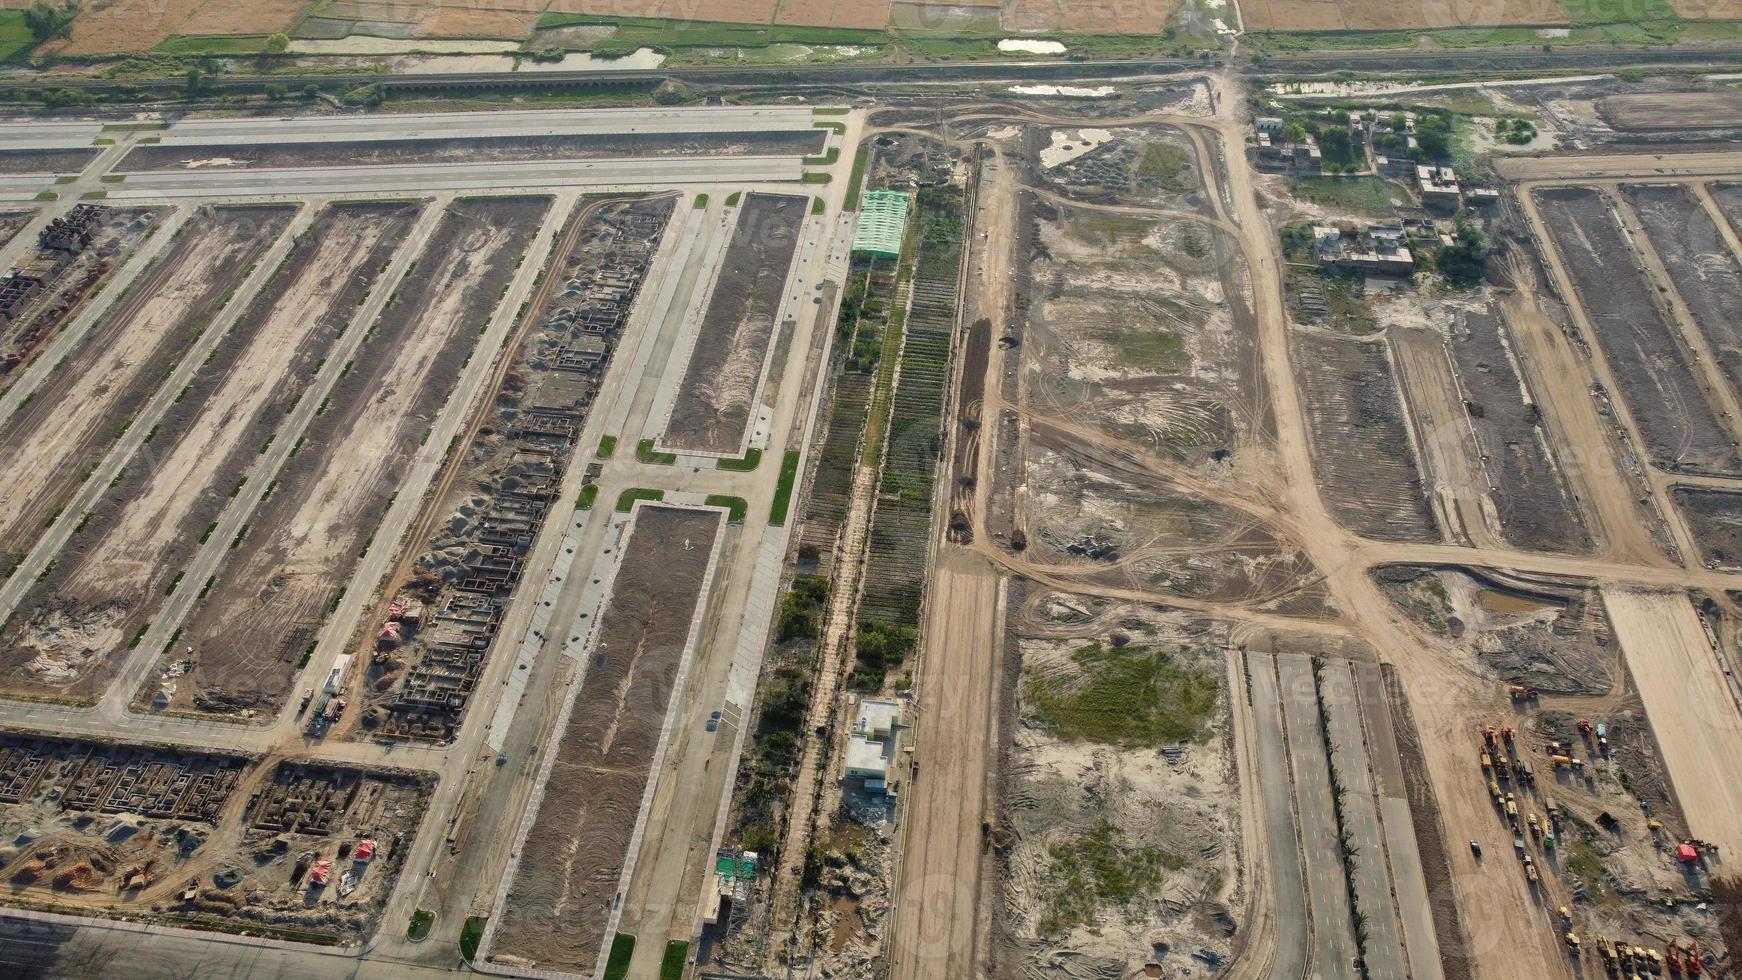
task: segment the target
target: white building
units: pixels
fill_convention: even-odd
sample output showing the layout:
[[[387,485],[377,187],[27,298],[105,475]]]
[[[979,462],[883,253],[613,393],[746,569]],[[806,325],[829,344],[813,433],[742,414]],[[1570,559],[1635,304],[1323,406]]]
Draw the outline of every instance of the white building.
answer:
[[[896,701],[866,698],[859,701],[857,717],[851,729],[845,762],[845,777],[866,779],[868,790],[882,791],[897,749],[901,717],[901,705]]]

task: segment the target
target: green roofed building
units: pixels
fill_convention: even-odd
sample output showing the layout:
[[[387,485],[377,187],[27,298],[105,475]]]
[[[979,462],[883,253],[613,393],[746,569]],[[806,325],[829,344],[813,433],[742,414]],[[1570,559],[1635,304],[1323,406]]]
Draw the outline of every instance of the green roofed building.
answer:
[[[852,246],[853,253],[870,255],[874,257],[894,259],[899,257],[911,202],[911,196],[903,192],[874,190],[863,193],[860,205],[858,222]]]

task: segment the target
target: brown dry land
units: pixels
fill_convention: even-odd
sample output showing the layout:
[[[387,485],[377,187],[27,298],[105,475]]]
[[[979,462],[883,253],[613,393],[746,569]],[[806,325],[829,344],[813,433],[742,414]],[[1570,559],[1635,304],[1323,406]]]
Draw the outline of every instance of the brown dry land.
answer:
[[[509,897],[491,943],[492,962],[585,974],[595,967],[674,688],[694,622],[703,604],[710,561],[721,526],[720,513],[642,504],[626,544],[607,605],[598,623],[599,637],[541,793],[537,817],[522,846]]]
[[[246,271],[288,222],[290,209],[226,209],[195,216],[181,233],[181,238],[67,354],[68,365],[51,373],[30,400],[0,425],[0,452],[9,460],[6,480],[0,480],[0,533],[7,569],[20,560],[121,433],[119,421],[133,418]]]
[[[1691,20],[1742,20],[1742,0],[1668,0],[1670,6],[1680,18]]]
[[[53,42],[45,47],[59,54],[71,56],[98,55],[147,51],[178,32],[180,25],[195,13],[206,0],[115,0],[106,4],[93,4],[75,19],[66,40]]]
[[[706,21],[757,24],[766,24],[772,22],[779,0],[555,0],[550,7],[550,12],[611,16],[629,16],[672,19],[682,21]]]
[[[718,273],[661,446],[670,449],[730,455],[742,454],[749,427],[752,408],[796,250],[798,232],[809,208],[808,197],[754,193],[746,195],[730,245]]]
[[[357,367],[344,376],[252,521],[246,543],[225,562],[208,594],[194,610],[168,662],[194,661],[194,669],[185,681],[148,681],[147,701],[163,691],[159,706],[218,713],[267,712],[283,704],[294,682],[298,665],[395,495],[438,412],[442,408],[550,203],[546,198],[460,200],[449,209],[411,272],[355,357]]]
[[[0,173],[24,175],[45,174],[75,174],[81,172],[101,152],[95,148],[13,149],[0,150]]]
[[[520,161],[634,156],[651,157],[680,156],[804,155],[820,152],[827,134],[819,129],[783,132],[663,134],[590,134],[529,137],[452,138],[253,145],[143,146],[131,151],[116,169],[126,171],[158,171],[197,167],[204,169],[343,167]]]
[[[288,33],[299,21],[315,0],[209,0],[176,28],[175,34],[192,36],[215,35],[252,35]]]
[[[1598,111],[1616,129],[1641,131],[1718,128],[1742,126],[1742,92],[1726,91],[1707,93],[1679,93],[1614,95],[1598,100]]]
[[[1569,22],[1566,13],[1552,0],[1452,0],[1448,3],[1398,4],[1375,0],[1250,0],[1239,5],[1245,29],[1253,31],[1306,31],[1385,30],[1516,25],[1557,25]]]
[[[1532,192],[1557,250],[1628,408],[1643,435],[1651,462],[1668,470],[1699,473],[1742,473],[1742,460],[1700,384],[1701,372],[1687,359],[1696,355],[1684,348],[1674,318],[1652,288],[1607,196],[1596,189],[1585,187],[1542,188]]]
[[[84,700],[102,688],[121,657],[136,645],[177,572],[190,561],[278,425],[309,384],[416,217],[416,205],[333,205],[306,235],[166,415],[51,568],[26,594],[0,641],[5,689]]]
[[[775,23],[785,25],[830,27],[856,29],[880,30],[889,24],[891,0],[872,0],[868,2],[849,4],[834,0],[782,0],[774,18]]]
[[[433,12],[417,21],[413,34],[419,37],[495,37],[518,38],[529,36],[546,7],[547,0],[440,0]]]

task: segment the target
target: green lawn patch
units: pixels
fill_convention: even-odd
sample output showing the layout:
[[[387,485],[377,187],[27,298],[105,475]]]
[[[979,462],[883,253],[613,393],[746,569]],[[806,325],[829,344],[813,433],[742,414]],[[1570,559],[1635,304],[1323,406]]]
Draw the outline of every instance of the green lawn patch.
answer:
[[[1189,363],[1182,336],[1177,332],[1162,330],[1143,329],[1118,332],[1111,338],[1120,362],[1127,367],[1157,371],[1173,371],[1182,369]]]
[[[674,465],[677,458],[675,454],[655,451],[655,440],[649,438],[638,441],[636,449],[636,456],[638,461],[645,464],[660,465]]]
[[[660,980],[681,980],[688,959],[689,945],[686,941],[674,941],[667,942],[660,968]]]
[[[799,451],[793,450],[785,454],[770,514],[769,523],[774,526],[784,526],[787,518],[799,468],[800,456]]]
[[[825,214],[826,206],[822,197],[812,198],[811,210],[810,213],[814,216]]]
[[[178,36],[165,39],[153,49],[153,53],[175,55],[250,55],[264,52],[268,35],[239,35],[235,36]]]
[[[1381,178],[1370,176],[1338,177],[1321,176],[1310,176],[1297,179],[1291,185],[1292,193],[1306,200],[1378,213],[1388,213],[1397,206],[1406,206],[1410,203],[1403,193]]]
[[[59,201],[59,194],[51,190],[45,190],[40,192],[35,196],[34,200],[45,202]]]
[[[108,184],[118,184],[124,182],[126,174],[104,174],[99,177],[100,182]]]
[[[412,942],[420,942],[426,939],[437,917],[434,912],[422,909],[418,909],[411,918],[407,936]]]
[[[838,161],[840,154],[839,147],[830,147],[820,156],[806,156],[803,161],[804,166],[832,166]]]
[[[1183,192],[1192,189],[1192,184],[1187,178],[1191,157],[1190,152],[1168,141],[1156,141],[1147,145],[1139,162],[1138,171],[1141,177],[1157,180],[1165,190],[1176,192]]]
[[[814,121],[813,128],[823,129],[838,135],[845,135],[846,131],[846,124],[838,121]]]
[[[640,488],[631,488],[622,493],[617,502],[616,511],[620,513],[627,513],[634,509],[635,502],[643,500],[653,502],[663,501],[665,491],[656,489]]]
[[[1143,646],[1105,647],[1096,641],[1078,649],[1071,656],[1076,668],[1031,669],[1026,680],[1027,714],[1065,740],[1085,740],[1131,748],[1156,747],[1198,738],[1214,712],[1219,687],[1214,673],[1177,662],[1175,655],[1164,648]]]
[[[0,12],[0,62],[6,61],[20,55],[36,45],[36,39],[25,23],[23,10],[6,10]]]
[[[709,195],[706,193],[698,193],[694,200],[693,207],[698,210],[706,209],[709,201]]]
[[[459,940],[459,946],[462,957],[468,963],[473,960],[484,935],[487,917],[479,916],[469,916],[464,923]]]
[[[733,459],[722,458],[716,461],[716,469],[735,472],[748,472],[753,471],[759,466],[764,451],[758,448],[750,448],[744,457]]]
[[[605,980],[624,980],[627,976],[636,941],[634,935],[617,933],[613,938],[603,976]]]
[[[850,173],[844,209],[858,212],[864,176],[868,162],[868,152],[864,146],[860,146],[857,150],[853,166]]]
[[[849,107],[841,106],[820,106],[813,108],[813,116],[830,115],[847,115],[851,111]]]
[[[802,182],[808,184],[826,184],[830,182],[832,178],[828,172],[814,171],[803,173]]]
[[[591,510],[598,496],[600,489],[597,483],[589,483],[582,486],[577,499],[576,510]]]
[[[60,185],[70,184],[76,182],[78,178],[76,175],[60,175],[55,178],[55,184]]]
[[[106,199],[108,192],[105,190],[94,190],[85,192],[80,195],[80,199],[89,201]]]
[[[748,502],[742,497],[718,494],[707,496],[705,503],[709,506],[727,508],[729,524],[743,524],[748,508]]]
[[[618,441],[617,437],[608,435],[601,438],[600,443],[596,452],[596,458],[603,460],[610,459],[614,453]]]
[[[163,131],[169,128],[170,124],[166,122],[130,122],[128,123],[105,123],[102,127],[102,132],[132,132]]]
[[[726,198],[725,207],[737,207],[742,197],[742,192],[738,191],[731,194]]]

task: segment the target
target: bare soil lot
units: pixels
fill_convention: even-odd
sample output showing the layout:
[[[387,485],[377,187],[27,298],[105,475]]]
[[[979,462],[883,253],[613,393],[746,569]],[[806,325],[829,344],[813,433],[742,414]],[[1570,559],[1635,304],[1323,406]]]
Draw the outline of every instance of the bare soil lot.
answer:
[[[1675,93],[1613,95],[1597,100],[1598,111],[1610,125],[1620,130],[1643,131],[1726,128],[1742,125],[1742,92],[1722,92],[1700,93],[1685,92]]]
[[[1701,562],[1709,567],[1733,568],[1742,567],[1742,494],[1701,487],[1677,486],[1674,490],[1674,499],[1689,527],[1691,536],[1699,548]]]
[[[754,193],[745,197],[728,250],[720,266],[661,445],[665,449],[741,456],[748,436],[752,410],[776,325],[775,319],[791,273],[799,232],[809,208],[808,197]]]
[[[1533,191],[1552,238],[1601,345],[1621,393],[1646,442],[1650,459],[1657,465],[1675,471],[1735,474],[1742,466],[1730,438],[1706,400],[1671,320],[1653,297],[1654,291],[1643,275],[1631,245],[1605,197],[1597,189],[1576,187],[1541,189]]]
[[[194,36],[215,35],[266,35],[289,32],[317,0],[208,0],[176,28],[175,34]]]
[[[1636,212],[1680,297],[1684,300],[1734,391],[1742,395],[1742,270],[1715,222],[1693,190],[1683,185],[1627,185],[1622,191]]]
[[[171,407],[134,460],[92,510],[83,527],[44,576],[27,591],[10,625],[0,637],[6,651],[0,658],[8,689],[82,700],[97,694],[123,656],[135,647],[167,590],[200,546],[292,404],[301,397],[417,216],[415,204],[332,205],[284,262],[232,331],[221,340],[179,401]]]
[[[551,12],[574,13],[609,16],[628,16],[671,19],[683,21],[704,21],[755,24],[766,24],[772,21],[779,0],[632,0],[554,0],[550,8]]]
[[[184,225],[179,238],[67,354],[66,364],[49,375],[30,400],[0,424],[0,446],[9,462],[7,479],[0,481],[0,533],[8,569],[21,558],[119,436],[123,422],[134,417],[252,265],[282,231],[293,212],[290,208],[228,208],[203,211]]]
[[[1157,205],[1208,213],[1208,203],[1204,197],[1202,177],[1190,140],[1178,128],[1168,126],[1100,128],[1039,129],[1031,135],[1039,143],[1039,177],[1046,186],[1073,199],[1102,203],[1127,203]]]
[[[879,30],[889,25],[891,0],[872,0],[860,3],[845,3],[840,0],[782,0],[774,18],[775,23],[785,25],[846,28],[851,29]]]
[[[1058,31],[1076,33],[1132,35],[1160,35],[1181,5],[1173,0],[1102,0],[1092,3],[1081,3],[1068,0],[1014,0],[1002,17],[1001,26],[1008,31],[1035,32]]]
[[[1554,462],[1536,401],[1527,393],[1519,376],[1504,318],[1497,310],[1482,308],[1455,319],[1448,347],[1468,402],[1467,413],[1490,476],[1499,477],[1490,494],[1498,512],[1504,537],[1515,545],[1533,550],[1582,551],[1590,546],[1590,537]]]
[[[722,524],[718,513],[643,504],[625,546],[608,603],[599,620],[597,644],[556,751],[535,820],[523,844],[508,899],[489,947],[491,963],[583,974],[594,970],[678,674],[695,618],[701,609],[712,553]]]
[[[1394,541],[1438,541],[1437,523],[1426,498],[1418,465],[1406,426],[1396,380],[1383,342],[1352,341],[1311,332],[1297,332],[1293,339],[1319,479],[1329,509],[1341,524],[1360,534]]]
[[[632,156],[647,157],[690,156],[802,155],[819,153],[827,134],[823,130],[751,133],[585,134],[532,137],[521,136],[245,145],[144,145],[131,151],[116,169],[129,172],[199,169],[346,167],[528,161]]]
[[[176,649],[165,659],[178,675],[192,662],[185,679],[153,678],[142,696],[159,707],[225,714],[272,712],[287,699],[300,662],[395,494],[420,490],[403,485],[404,476],[540,224],[550,201],[542,198],[459,200],[448,210],[392,304],[374,325],[354,362],[304,436],[302,446],[280,472],[273,491],[250,522],[250,535],[223,565],[208,593],[191,615]]]
[[[0,173],[24,175],[35,174],[75,174],[81,172],[101,152],[96,148],[49,149],[0,149]]]

